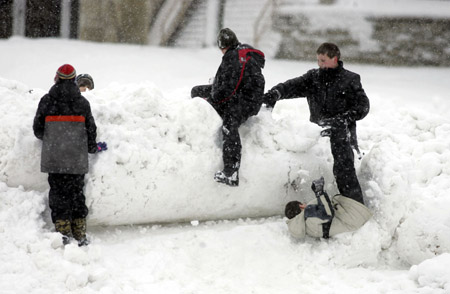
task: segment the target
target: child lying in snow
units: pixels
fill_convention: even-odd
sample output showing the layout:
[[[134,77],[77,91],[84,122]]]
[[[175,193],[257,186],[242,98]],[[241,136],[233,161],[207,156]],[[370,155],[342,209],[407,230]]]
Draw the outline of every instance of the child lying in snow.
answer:
[[[324,179],[322,178],[313,182],[312,188],[316,195],[316,198],[306,204],[296,201],[292,201],[287,204],[285,210],[285,214],[288,219],[287,223],[290,233],[297,238],[304,238],[305,236],[329,238],[340,233],[354,231],[360,228],[369,220],[372,215],[369,209],[363,204],[348,197],[341,195],[336,195],[330,200],[326,192],[323,191]]]

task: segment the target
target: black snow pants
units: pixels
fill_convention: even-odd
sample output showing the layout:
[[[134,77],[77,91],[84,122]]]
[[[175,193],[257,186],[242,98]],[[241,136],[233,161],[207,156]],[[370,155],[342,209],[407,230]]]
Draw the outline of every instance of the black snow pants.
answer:
[[[51,210],[51,217],[54,224],[57,220],[68,220],[70,221],[81,218],[86,218],[88,214],[88,209],[85,203],[85,195],[83,194],[84,182],[84,174],[61,174],[49,173],[48,180],[50,186],[49,197],[49,206]]]
[[[339,191],[342,195],[346,196],[364,204],[362,192],[356,173],[354,165],[354,155],[349,134],[347,127],[341,125],[340,127],[332,128],[330,136],[331,150],[334,161],[333,171]]]
[[[239,105],[226,106],[218,105],[212,105],[223,120],[222,131],[223,148],[222,146],[223,155],[224,171],[226,175],[231,175],[233,172],[238,170],[240,166],[242,146],[238,129],[249,117],[255,114],[255,111],[250,111],[250,107],[243,107],[242,103]],[[191,93],[191,97],[211,98],[211,93],[212,85],[200,85],[192,88]]]
[[[222,114],[223,126],[222,124],[223,146],[222,148],[223,154],[224,171],[226,175],[231,175],[234,171],[238,171],[240,166],[241,158],[241,153],[242,147],[240,138],[239,129],[240,125],[246,121],[249,116],[243,115],[239,110],[234,112],[229,112]]]

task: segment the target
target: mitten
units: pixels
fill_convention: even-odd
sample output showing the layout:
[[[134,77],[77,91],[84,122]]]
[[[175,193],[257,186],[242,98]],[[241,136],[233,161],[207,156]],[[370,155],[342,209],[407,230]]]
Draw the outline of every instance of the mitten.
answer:
[[[106,142],[98,142],[97,145],[97,152],[107,151],[105,150],[107,150],[107,146]]]

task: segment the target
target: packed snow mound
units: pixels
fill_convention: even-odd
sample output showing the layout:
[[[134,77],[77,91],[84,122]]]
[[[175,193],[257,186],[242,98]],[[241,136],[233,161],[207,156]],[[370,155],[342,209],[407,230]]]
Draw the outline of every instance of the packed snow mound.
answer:
[[[98,141],[105,141],[108,145],[108,151],[90,156],[90,172],[87,176],[86,194],[91,224],[131,224],[267,216],[281,214],[285,203],[297,196],[290,184],[292,180],[294,187],[307,191],[303,197],[312,197],[309,188],[312,177],[318,177],[322,171],[330,171],[330,160],[327,148],[327,139],[319,138],[319,128],[307,122],[284,120],[274,121],[268,110],[262,110],[258,116],[250,118],[241,128],[243,155],[239,187],[233,188],[214,182],[213,174],[222,168],[221,133],[221,120],[211,106],[203,99],[186,97],[165,97],[152,83],[144,83],[123,85],[113,84],[106,88],[84,94],[91,104],[98,128]],[[32,122],[40,97],[46,92],[35,90],[31,91],[25,86],[2,80],[3,111],[9,115],[1,117],[3,137],[1,153],[2,158],[1,179],[11,186],[22,186],[26,189],[45,191],[48,187],[45,174],[40,174],[40,141],[35,138],[32,131]]]
[[[263,108],[258,115],[249,119],[240,129],[243,153],[239,187],[230,187],[215,183],[213,179],[214,172],[222,168],[220,128],[221,120],[207,102],[199,98],[192,99],[186,95],[165,95],[152,83],[145,82],[136,84],[116,84],[84,94],[91,104],[98,128],[98,141],[108,142],[108,151],[90,156],[90,172],[86,176],[86,192],[90,226],[103,225],[179,222],[282,215],[285,203],[293,199],[307,201],[314,197],[310,190],[311,181],[323,175],[327,183],[326,189],[332,194],[337,193],[332,172],[332,159],[329,149],[329,140],[319,136],[320,128],[308,122],[308,107],[296,104],[296,100],[279,102],[273,113]],[[373,96],[371,114],[358,124],[360,146],[365,154],[362,160],[356,160],[357,172],[364,191],[366,203],[375,215],[359,232],[338,235],[335,242],[325,244],[335,249],[307,251],[298,258],[334,263],[338,266],[374,265],[382,258],[416,264],[450,250],[450,218],[445,208],[450,206],[450,200],[446,194],[450,187],[450,136],[450,123],[444,118],[425,111],[403,110]],[[40,173],[40,141],[35,138],[32,131],[32,122],[39,100],[47,91],[30,88],[16,81],[0,79],[0,97],[2,105],[0,120],[0,180],[8,185],[1,189],[18,189],[24,193],[35,191],[40,203],[46,203],[48,186],[46,174]],[[419,279],[423,274],[418,268],[413,274]],[[38,214],[44,213],[41,205],[34,210]]]
[[[420,286],[426,288],[433,289],[434,293],[450,293],[450,253],[445,253],[441,255],[424,261],[421,264],[412,266],[409,272],[410,278],[417,282]]]

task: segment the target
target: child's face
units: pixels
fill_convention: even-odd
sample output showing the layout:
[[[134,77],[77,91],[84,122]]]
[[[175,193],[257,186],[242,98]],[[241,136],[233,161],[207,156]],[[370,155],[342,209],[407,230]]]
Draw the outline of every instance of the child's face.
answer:
[[[80,86],[79,88],[80,92],[85,92],[90,89],[86,86]]]
[[[327,68],[333,68],[337,67],[338,64],[337,57],[335,57],[331,58],[326,55],[321,54],[317,55],[317,59],[319,67],[320,68],[322,69]]]

